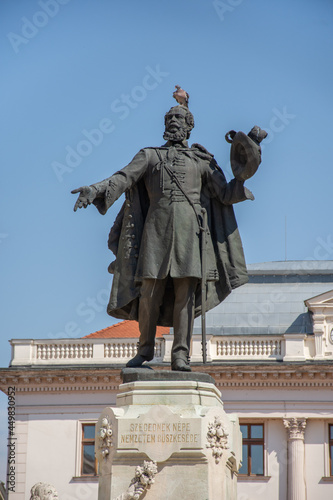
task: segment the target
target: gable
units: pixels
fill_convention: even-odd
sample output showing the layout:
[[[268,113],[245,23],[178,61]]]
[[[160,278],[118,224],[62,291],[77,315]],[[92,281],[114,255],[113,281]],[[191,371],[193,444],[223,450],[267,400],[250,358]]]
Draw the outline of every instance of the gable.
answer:
[[[309,309],[310,311],[314,312],[319,309],[329,309],[333,308],[333,290],[331,290],[326,292],[319,295],[313,297],[309,299],[305,300],[305,304]]]

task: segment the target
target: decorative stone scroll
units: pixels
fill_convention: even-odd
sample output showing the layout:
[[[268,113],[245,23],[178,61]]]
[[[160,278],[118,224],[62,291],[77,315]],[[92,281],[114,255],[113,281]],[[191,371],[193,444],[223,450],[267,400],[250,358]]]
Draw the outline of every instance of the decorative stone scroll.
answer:
[[[97,443],[99,450],[101,453],[104,459],[108,457],[110,453],[110,450],[113,445],[112,440],[112,434],[113,434],[110,422],[108,418],[109,417],[104,417],[101,422],[101,426],[98,432],[98,443]]]
[[[224,449],[229,449],[228,440],[228,434],[223,426],[221,418],[215,415],[214,422],[209,422],[208,427],[207,437],[208,443],[206,446],[208,448],[212,448],[212,455],[214,456],[216,464],[218,464],[220,460]]]
[[[158,471],[157,469],[157,465],[155,461],[144,461],[143,466],[137,466],[135,472],[135,477],[131,481],[130,485],[126,492],[117,497],[115,500],[139,500],[142,496],[145,491],[154,483],[154,478]]]

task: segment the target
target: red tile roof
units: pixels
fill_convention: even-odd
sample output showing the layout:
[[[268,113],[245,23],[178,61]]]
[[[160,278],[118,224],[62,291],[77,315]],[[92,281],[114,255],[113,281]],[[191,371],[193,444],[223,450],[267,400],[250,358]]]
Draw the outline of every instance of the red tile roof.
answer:
[[[84,338],[139,338],[140,334],[137,321],[125,320],[121,322],[110,326],[106,328],[83,337]],[[161,337],[166,334],[169,334],[170,328],[158,326],[157,328],[156,337]]]

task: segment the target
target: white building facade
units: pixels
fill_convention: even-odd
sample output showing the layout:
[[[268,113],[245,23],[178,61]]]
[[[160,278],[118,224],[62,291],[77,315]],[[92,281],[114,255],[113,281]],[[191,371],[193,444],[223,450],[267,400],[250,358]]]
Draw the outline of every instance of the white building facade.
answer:
[[[207,314],[207,344],[208,362],[204,367],[201,363],[200,319],[195,322],[191,361],[193,370],[210,373],[221,393],[225,412],[238,414],[243,435],[243,463],[238,476],[238,500],[332,500],[333,493],[333,262],[305,262],[258,263],[249,267],[250,283],[236,290],[219,306]],[[12,357],[10,367],[0,369],[0,390],[10,395],[15,411],[15,424],[9,450],[9,482],[9,500],[27,500],[31,486],[40,481],[54,484],[61,500],[97,500],[98,472],[94,457],[94,425],[105,406],[115,405],[122,367],[136,352],[137,336],[123,335],[133,322],[125,322],[82,339],[38,340],[28,339],[12,340]],[[173,330],[157,337],[155,358],[151,364],[154,368],[169,370]]]

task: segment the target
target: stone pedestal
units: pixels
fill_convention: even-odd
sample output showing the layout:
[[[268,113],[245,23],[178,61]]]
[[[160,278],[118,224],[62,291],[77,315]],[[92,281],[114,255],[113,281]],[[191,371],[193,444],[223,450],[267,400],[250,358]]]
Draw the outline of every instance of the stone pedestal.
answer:
[[[205,374],[161,371],[156,371],[145,369],[125,369],[116,407],[105,408],[100,417],[96,427],[96,447],[100,476],[98,500],[126,500],[143,498],[149,500],[189,499],[194,500],[236,500],[237,473],[241,460],[241,436],[237,415],[228,415],[224,412],[220,394],[210,376]]]

